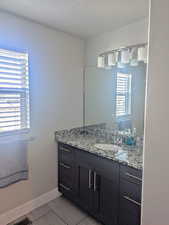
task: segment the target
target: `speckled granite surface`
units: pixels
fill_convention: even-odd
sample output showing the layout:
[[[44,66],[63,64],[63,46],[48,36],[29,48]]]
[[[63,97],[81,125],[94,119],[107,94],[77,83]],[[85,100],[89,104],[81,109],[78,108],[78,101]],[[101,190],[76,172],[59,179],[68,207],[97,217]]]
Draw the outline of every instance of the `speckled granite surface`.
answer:
[[[90,126],[83,128],[76,128],[69,130],[56,131],[55,133],[55,137],[56,141],[67,144],[72,146],[99,156],[113,160],[125,165],[138,169],[142,169],[142,147],[136,147],[126,146],[122,145],[120,150],[116,153],[112,151],[101,150],[95,147],[95,144],[99,143],[108,144],[112,144],[114,141],[114,132],[106,129],[105,128],[104,124],[102,124],[98,126]]]

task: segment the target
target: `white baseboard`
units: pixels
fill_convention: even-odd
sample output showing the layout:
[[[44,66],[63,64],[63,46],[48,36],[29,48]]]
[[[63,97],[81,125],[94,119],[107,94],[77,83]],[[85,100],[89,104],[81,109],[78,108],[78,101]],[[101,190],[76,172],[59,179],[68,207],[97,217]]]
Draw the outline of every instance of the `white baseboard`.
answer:
[[[39,207],[60,196],[60,193],[59,193],[57,188],[52,190],[51,191],[46,193],[42,195],[37,198],[25,203],[26,204],[24,204],[5,213],[0,215],[0,225],[6,225],[11,222],[16,220],[21,217],[27,214],[33,210]]]

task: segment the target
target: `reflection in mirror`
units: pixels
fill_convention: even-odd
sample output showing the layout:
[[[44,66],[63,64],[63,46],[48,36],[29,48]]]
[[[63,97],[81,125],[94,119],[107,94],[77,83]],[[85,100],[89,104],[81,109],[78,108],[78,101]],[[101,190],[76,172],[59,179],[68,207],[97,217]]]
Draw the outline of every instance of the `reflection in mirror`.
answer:
[[[85,125],[91,125],[96,124],[105,123],[109,129],[117,129],[122,131],[135,132],[137,133],[137,136],[143,136],[144,128],[144,115],[145,93],[146,69],[146,61],[139,60],[139,48],[137,48],[137,54],[138,60],[133,61],[130,54],[128,59],[123,53],[123,51],[119,51],[119,56],[116,62],[111,66],[105,64],[110,64],[110,60],[108,60],[108,56],[110,53],[102,55],[98,57],[98,66],[87,66],[85,69]],[[124,59],[127,61],[124,64]],[[121,62],[123,57],[123,64]],[[114,60],[113,56],[111,60]]]

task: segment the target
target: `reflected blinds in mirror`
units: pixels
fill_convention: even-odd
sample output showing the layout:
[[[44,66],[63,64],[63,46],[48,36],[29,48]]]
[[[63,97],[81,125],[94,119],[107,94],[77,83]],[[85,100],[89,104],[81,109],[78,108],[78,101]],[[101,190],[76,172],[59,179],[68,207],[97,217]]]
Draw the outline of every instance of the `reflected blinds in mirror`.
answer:
[[[116,95],[116,116],[118,117],[123,116],[127,116],[131,114],[131,80],[132,78],[131,74],[117,73],[117,78]]]

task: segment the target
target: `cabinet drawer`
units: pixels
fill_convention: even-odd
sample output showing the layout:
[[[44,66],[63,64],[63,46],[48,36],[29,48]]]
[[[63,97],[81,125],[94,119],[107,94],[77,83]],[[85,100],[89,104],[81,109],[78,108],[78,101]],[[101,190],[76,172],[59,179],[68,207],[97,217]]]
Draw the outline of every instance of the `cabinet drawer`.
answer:
[[[132,168],[129,168],[131,167],[121,165],[120,168],[120,179],[125,179],[131,182],[138,183],[136,184],[141,184],[142,182],[142,172],[143,171]]]
[[[59,182],[70,188],[74,187],[73,186],[73,182],[74,176],[73,177],[74,172],[74,168],[72,168],[72,167],[61,162],[59,164]]]
[[[66,164],[71,165],[73,164],[74,158],[74,153],[73,148],[70,147],[70,146],[63,144],[59,143],[58,147],[58,151],[59,161],[60,161]]]
[[[66,195],[72,194],[72,189],[68,186],[65,185],[67,184],[59,183],[59,190],[61,193],[68,194]]]
[[[128,200],[124,197],[122,197],[124,196],[120,197],[120,206],[119,221],[119,225],[140,225],[140,218],[141,210],[140,206],[139,206],[136,204]]]
[[[120,196],[126,196],[126,198],[129,198],[139,203],[140,205],[141,201],[141,187],[142,189],[141,185],[139,185],[137,184],[124,179],[121,179],[120,182]]]

